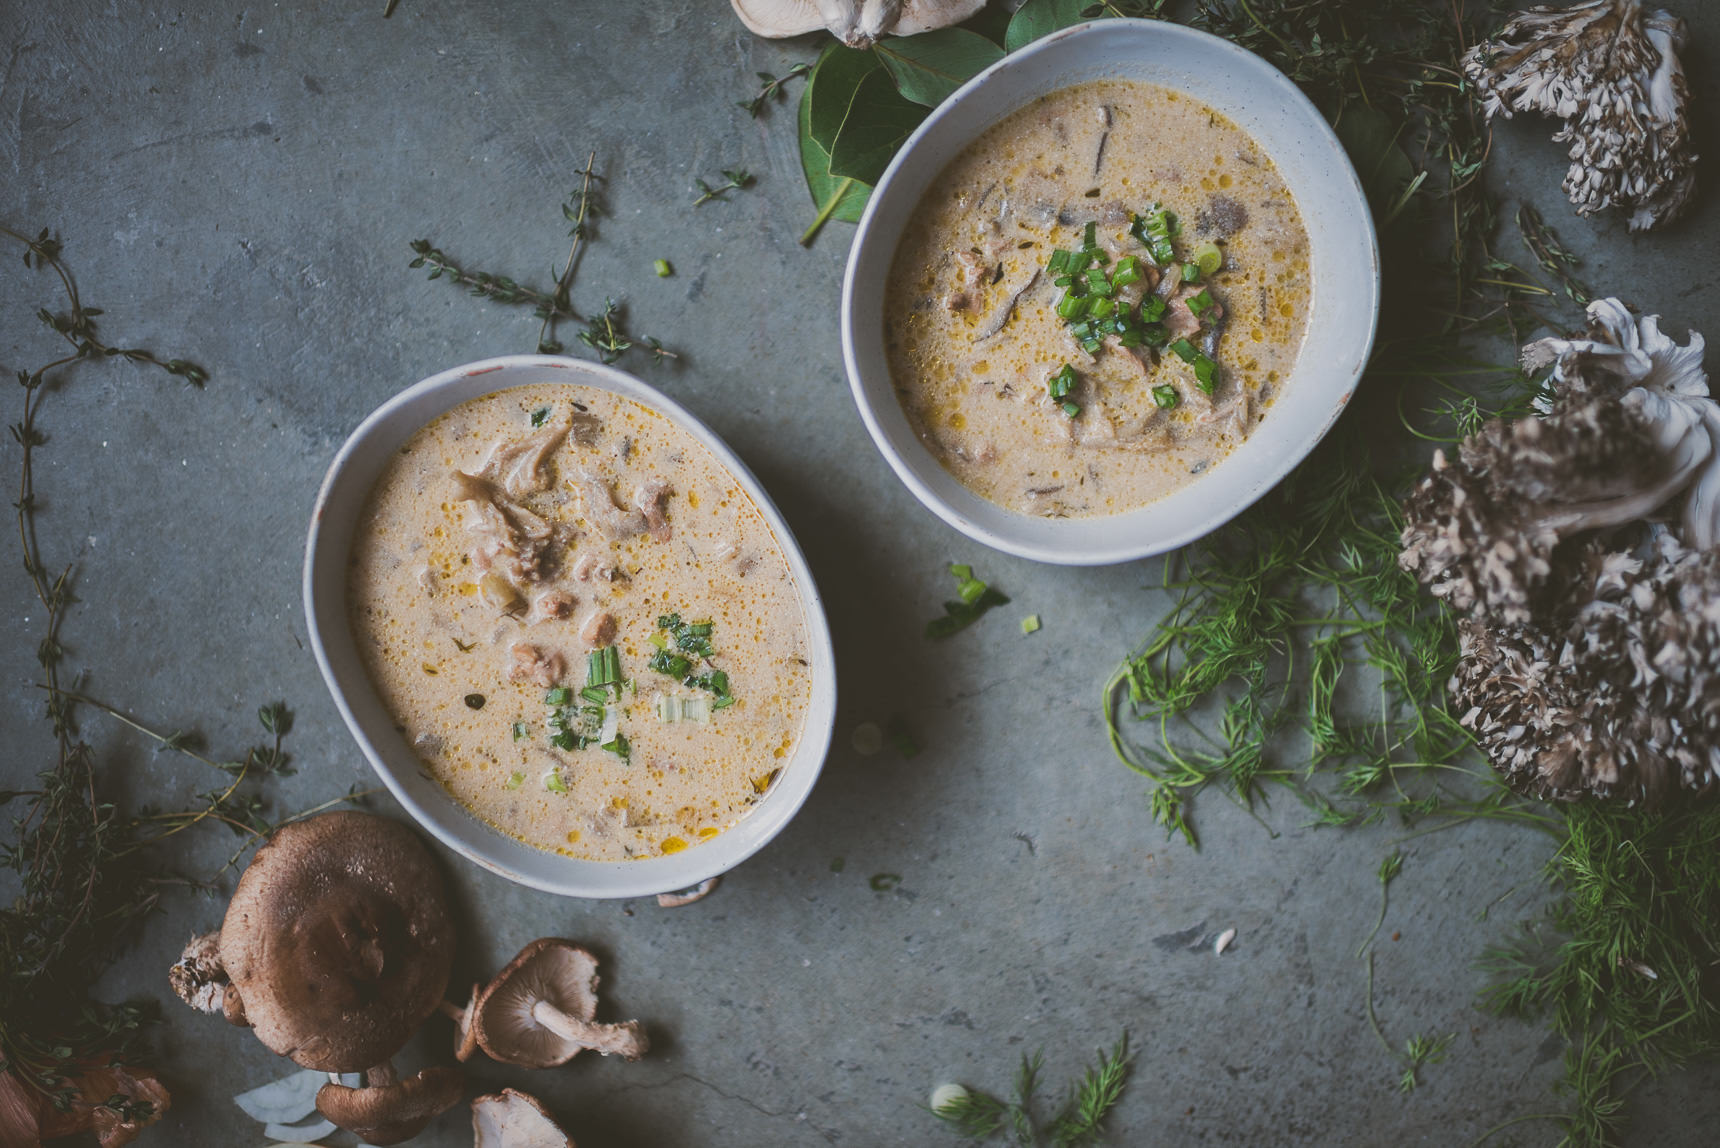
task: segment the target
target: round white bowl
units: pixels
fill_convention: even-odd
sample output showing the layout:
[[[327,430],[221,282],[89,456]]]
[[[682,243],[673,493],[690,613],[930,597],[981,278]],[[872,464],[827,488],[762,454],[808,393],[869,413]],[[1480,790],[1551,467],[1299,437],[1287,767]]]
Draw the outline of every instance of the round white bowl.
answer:
[[[755,477],[718,436],[684,408],[637,379],[614,368],[568,358],[520,355],[487,360],[443,371],[398,394],[366,418],[337,453],[319,492],[309,531],[303,585],[307,622],[315,657],[340,712],[364,754],[393,795],[424,828],[457,853],[512,881],[563,895],[591,898],[639,897],[685,888],[733,868],[762,847],[784,828],[806,800],[822,768],[832,735],[836,701],[835,658],[824,611],[812,574],[787,525]],[[610,391],[651,407],[703,444],[737,480],[766,519],[787,557],[805,613],[813,672],[812,697],[798,745],[774,787],[748,815],[716,837],[673,855],[618,862],[580,860],[537,849],[506,835],[476,818],[425,770],[384,709],[365,670],[348,623],[347,575],[355,526],[372,487],[397,450],[432,419],[469,400],[509,387],[548,382],[581,384]]]
[[[1151,20],[1105,19],[1064,29],[1006,57],[967,83],[932,113],[902,147],[877,186],[858,227],[847,268],[842,303],[842,346],[852,391],[873,440],[902,481],[926,506],[968,537],[1007,553],[1060,565],[1099,565],[1126,561],[1172,550],[1209,533],[1257,500],[1309,453],[1341,414],[1368,359],[1377,320],[1381,279],[1377,243],[1365,193],[1340,143],[1319,111],[1293,83],[1261,58],[1225,40],[1175,24]],[[1230,117],[1269,153],[1299,206],[1310,241],[1312,298],[1305,341],[1293,372],[1254,434],[1198,480],[1158,501],[1130,512],[1098,518],[1047,519],[1009,511],[964,487],[920,441],[895,395],[883,338],[885,289],[898,242],[921,197],[951,159],[998,121],[1049,92],[1099,79],[1133,79],[1184,91]]]

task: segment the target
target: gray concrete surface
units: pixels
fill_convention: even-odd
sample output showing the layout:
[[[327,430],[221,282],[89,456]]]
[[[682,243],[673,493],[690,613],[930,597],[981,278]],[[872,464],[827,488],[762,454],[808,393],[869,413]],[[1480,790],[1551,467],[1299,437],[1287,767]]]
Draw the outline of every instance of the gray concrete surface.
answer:
[[[1101,682],[1164,608],[1157,561],[1090,571],[1052,569],[982,551],[919,508],[871,448],[841,374],[836,305],[850,227],[835,225],[808,251],[795,243],[811,212],[798,170],[790,103],[755,121],[735,109],[759,69],[779,72],[815,48],[755,40],[720,1],[637,3],[408,0],[384,23],[382,3],[0,2],[0,220],[25,229],[51,225],[110,336],[201,361],[214,375],[202,393],[122,365],[81,369],[48,402],[39,476],[48,559],[77,565],[80,598],[64,637],[91,690],[164,729],[196,726],[226,753],[252,742],[256,705],[282,698],[296,710],[296,773],[267,791],[277,813],[304,808],[373,781],[325,693],[306,645],[298,582],[303,533],[316,486],[336,446],[367,411],[406,385],[447,365],[534,347],[536,323],[408,272],[408,241],[426,235],[459,258],[542,282],[565,241],[557,206],[588,149],[597,149],[612,208],[581,274],[578,300],[625,297],[635,326],[684,353],[679,365],[640,372],[708,420],[756,470],[798,533],[830,602],[844,685],[836,749],[807,808],[786,832],[697,907],[575,902],[522,890],[447,856],[463,928],[456,983],[489,974],[526,940],[549,933],[581,938],[602,956],[608,1016],[644,1018],[657,1048],[637,1065],[585,1059],[538,1073],[472,1062],[474,1084],[523,1086],[546,1100],[584,1147],[956,1143],[921,1107],[943,1079],[1004,1090],[1021,1053],[1041,1049],[1054,1087],[1127,1027],[1141,1054],[1110,1142],[1131,1145],[1462,1145],[1501,1120],[1565,1105],[1548,1091],[1560,1068],[1544,1028],[1478,1013],[1476,956],[1514,920],[1537,912],[1543,838],[1480,824],[1410,841],[1377,968],[1376,1010],[1393,1042],[1427,1030],[1458,1033],[1451,1055],[1406,1096],[1364,1019],[1364,968],[1352,955],[1377,909],[1375,870],[1397,831],[1314,832],[1288,797],[1254,819],[1215,796],[1199,805],[1205,851],[1166,841],[1147,816],[1144,785],[1112,759],[1097,710]],[[1561,202],[1559,149],[1538,122],[1501,130],[1493,170],[1503,192],[1538,203],[1603,287],[1665,313],[1671,330],[1716,324],[1714,206],[1665,236],[1629,237],[1619,221],[1577,222]],[[168,1003],[155,1041],[175,1106],[141,1144],[242,1146],[263,1140],[228,1097],[289,1070],[252,1036]],[[39,622],[14,559],[4,562],[2,784],[47,764],[32,655]],[[109,998],[165,994],[162,974],[189,933],[215,925],[225,898],[171,895],[102,987]],[[1631,1146],[1712,1145],[1720,1100],[1711,1065],[1639,1092]],[[213,784],[209,774],[92,718],[86,729],[122,799],[169,805]],[[946,561],[974,561],[1016,604],[954,641],[930,646],[918,634],[946,593]],[[53,298],[47,281],[9,261],[0,282],[0,367],[32,366],[48,347],[30,315]],[[850,752],[852,727],[896,714],[908,719],[926,749],[912,760]],[[1720,17],[1689,2],[1700,95],[1711,102]],[[757,188],[693,211],[694,179],[740,163],[758,174]],[[236,842],[210,833],[173,856],[188,873],[213,870]],[[459,1109],[416,1141],[427,1147],[470,1143]],[[436,1019],[411,1055],[446,1061],[447,1023]],[[1550,1146],[1548,1127],[1525,1123],[1488,1143]],[[1200,941],[1233,926],[1238,940],[1221,959]],[[1030,612],[1046,627],[1024,639],[1014,621]],[[903,876],[888,893],[868,887],[879,871]]]

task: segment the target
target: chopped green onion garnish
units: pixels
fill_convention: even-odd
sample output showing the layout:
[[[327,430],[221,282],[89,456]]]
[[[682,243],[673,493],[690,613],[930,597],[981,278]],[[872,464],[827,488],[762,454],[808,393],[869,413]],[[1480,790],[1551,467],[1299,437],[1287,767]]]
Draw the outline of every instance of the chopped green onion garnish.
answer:
[[[1143,300],[1140,309],[1140,314],[1143,321],[1152,322],[1160,320],[1167,309],[1167,304],[1163,297],[1153,295]]]
[[[544,787],[551,792],[564,793],[568,791],[565,780],[560,775],[559,770],[553,769],[544,775]]]
[[[1215,388],[1215,378],[1216,364],[1208,357],[1194,348],[1186,339],[1178,339],[1170,344],[1170,349],[1186,362],[1193,366],[1198,384],[1203,393],[1211,394]]]
[[[547,420],[551,412],[551,408],[545,407],[535,410],[530,417],[531,424],[534,428],[543,426]]]
[[[1190,297],[1185,301],[1192,314],[1198,319],[1214,306],[1215,302],[1208,290],[1203,288],[1200,292]]]
[[[1192,258],[1202,273],[1210,275],[1218,271],[1223,264],[1223,254],[1221,249],[1216,243],[1208,242],[1196,248]]]
[[[1084,251],[1096,250],[1096,221],[1090,221],[1085,225],[1083,244]]]
[[[1081,407],[1073,401],[1067,401],[1060,404],[1060,408],[1065,415],[1070,418],[1075,418],[1081,413]]]
[[[1061,400],[1070,394],[1079,380],[1071,364],[1065,363],[1060,370],[1053,374],[1047,381],[1048,393],[1053,400]],[[966,579],[972,575],[968,574],[958,574],[957,577]]]
[[[609,694],[606,688],[597,686],[587,686],[580,691],[581,697],[590,702],[601,705],[606,703],[609,699]]]
[[[673,272],[672,266],[667,259],[657,259],[653,265],[655,272],[658,277],[669,277]]]
[[[1184,263],[1181,268],[1181,278],[1183,282],[1197,282],[1200,277],[1200,269],[1198,265],[1193,263]]]
[[[1077,295],[1071,292],[1066,292],[1056,306],[1056,311],[1061,318],[1070,321],[1078,320],[1085,315],[1090,305],[1089,298],[1081,295]]]
[[[1041,628],[1041,624],[1040,617],[1036,614],[1025,616],[1021,621],[1021,629],[1023,634],[1031,634],[1037,631]]]
[[[1009,599],[994,588],[973,577],[971,567],[964,565],[951,565],[952,574],[959,569],[965,572],[958,575],[960,600],[944,602],[945,615],[928,623],[925,632],[928,638],[948,637],[971,624],[992,607],[1008,603]],[[971,584],[980,587],[977,594],[972,593]]]
[[[1172,239],[1181,229],[1174,215],[1155,202],[1145,214],[1134,216],[1130,231],[1149,251],[1155,263],[1165,267],[1174,261],[1175,255]]]
[[[515,742],[522,740],[528,736],[529,730],[527,723],[520,721],[512,724],[512,737]]]
[[[1125,256],[1119,260],[1111,276],[1111,283],[1114,288],[1120,288],[1128,286],[1139,280],[1141,276],[1138,260],[1132,256]]]
[[[524,773],[516,771],[511,773],[509,778],[503,785],[504,790],[513,790],[519,788],[524,781]]]
[[[686,657],[661,649],[648,663],[648,668],[655,672],[677,679],[683,678],[690,671],[692,663]]]
[[[544,704],[554,706],[564,705],[571,700],[572,692],[569,687],[554,687],[547,692],[544,699]]]
[[[731,696],[726,696],[717,700],[711,704],[711,708],[712,712],[726,708],[731,705],[735,704],[736,699]]]
[[[1170,409],[1178,406],[1179,398],[1173,386],[1166,384],[1153,387],[1151,392],[1155,403],[1160,409]]]
[[[611,741],[603,743],[600,748],[615,754],[625,762],[630,760],[630,743],[623,733],[617,732]]]

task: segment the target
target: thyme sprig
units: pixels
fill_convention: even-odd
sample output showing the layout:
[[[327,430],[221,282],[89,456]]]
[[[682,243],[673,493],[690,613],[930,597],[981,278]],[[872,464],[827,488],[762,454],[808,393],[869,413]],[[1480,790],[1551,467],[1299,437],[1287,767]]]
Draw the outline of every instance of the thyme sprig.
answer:
[[[748,112],[750,117],[756,119],[773,100],[780,102],[786,94],[786,85],[794,79],[807,77],[811,70],[811,64],[802,62],[794,65],[782,77],[777,77],[768,72],[760,71],[756,73],[763,86],[751,99],[739,101],[736,106]]]
[[[146,860],[149,848],[195,824],[225,822],[252,844],[267,827],[260,799],[240,787],[248,781],[288,769],[281,742],[292,721],[284,706],[267,706],[258,716],[271,740],[231,762],[218,762],[199,754],[189,734],[151,735],[160,745],[197,757],[231,778],[178,812],[126,814],[105,797],[94,754],[79,737],[77,707],[88,706],[120,718],[120,712],[65,683],[64,625],[75,600],[73,567],[48,561],[38,532],[37,454],[49,441],[39,422],[47,395],[64,393],[78,363],[117,359],[154,368],[200,388],[210,376],[187,359],[161,358],[148,349],[107,342],[96,326],[102,310],[87,305],[62,257],[62,244],[47,228],[32,236],[0,225],[0,237],[22,244],[26,269],[53,272],[60,290],[62,310],[39,309],[37,316],[70,350],[31,370],[16,373],[24,397],[21,418],[9,428],[20,451],[16,525],[23,566],[43,613],[35,652],[55,744],[52,759],[31,790],[0,792],[0,804],[24,803],[8,840],[0,842],[0,865],[17,873],[18,896],[0,912],[0,1066],[64,1110],[80,1095],[78,1079],[92,1063],[135,1056],[141,1029],[154,1015],[147,1005],[109,1005],[92,1000],[91,988],[138,921],[152,911],[169,886],[202,884],[156,871]],[[116,1095],[101,1106],[134,1118],[150,1115],[148,1103]]]
[[[714,186],[701,177],[694,180],[701,193],[693,202],[692,206],[696,207],[713,200],[726,200],[727,192],[751,188],[756,178],[744,168],[722,169],[721,174],[727,182]]]
[[[505,305],[527,307],[541,321],[535,350],[541,354],[560,354],[567,348],[557,337],[557,325],[564,321],[584,325],[577,335],[579,342],[597,352],[604,363],[613,363],[629,350],[641,346],[650,352],[653,361],[678,358],[655,337],[630,334],[624,325],[622,305],[608,296],[601,311],[587,316],[573,306],[572,292],[585,251],[596,234],[595,221],[608,213],[600,188],[604,178],[596,172],[597,156],[593,150],[578,175],[579,184],[560,206],[561,215],[569,225],[570,249],[549,290],[539,289],[502,274],[468,269],[426,238],[412,240],[409,245],[415,257],[407,265],[412,269],[429,268],[428,278],[465,288],[470,295]]]
[[[1134,1058],[1126,1031],[1109,1051],[1100,1050],[1096,1063],[1088,1067],[1081,1079],[1068,1086],[1054,1115],[1042,1126],[1035,1112],[1035,1096],[1043,1063],[1041,1051],[1030,1057],[1023,1053],[1014,1079],[1012,1098],[1007,1101],[978,1090],[961,1089],[930,1110],[960,1136],[982,1142],[1005,1132],[1019,1148],[1032,1148],[1044,1142],[1056,1148],[1076,1148],[1096,1142],[1103,1132],[1103,1121],[1123,1096]]]

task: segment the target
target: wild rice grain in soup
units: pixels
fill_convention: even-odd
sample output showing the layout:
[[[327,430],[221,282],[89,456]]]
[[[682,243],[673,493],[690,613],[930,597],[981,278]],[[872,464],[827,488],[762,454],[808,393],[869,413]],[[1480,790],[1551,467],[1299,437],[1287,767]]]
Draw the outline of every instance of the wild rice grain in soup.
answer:
[[[509,389],[468,402],[425,427],[400,451],[378,482],[356,532],[349,590],[354,635],[383,703],[430,773],[479,818],[529,844],[580,858],[617,860],[678,852],[728,829],[768,792],[800,738],[811,693],[808,635],[798,591],[783,550],[746,491],[702,445],[659,413],[629,399],[586,385],[544,384]]]
[[[923,442],[957,479],[984,498],[1026,515],[1094,518],[1134,510],[1196,480],[1251,434],[1279,397],[1302,342],[1310,296],[1308,241],[1296,204],[1268,155],[1228,118],[1181,92],[1133,81],[1101,81],[1053,92],[994,125],[950,164],[925,194],[895,254],[885,306],[886,340],[898,399]]]

